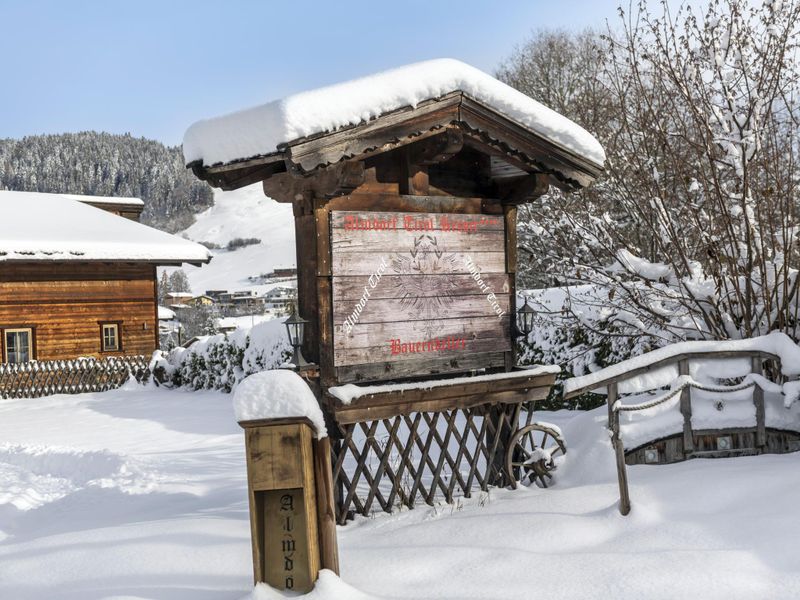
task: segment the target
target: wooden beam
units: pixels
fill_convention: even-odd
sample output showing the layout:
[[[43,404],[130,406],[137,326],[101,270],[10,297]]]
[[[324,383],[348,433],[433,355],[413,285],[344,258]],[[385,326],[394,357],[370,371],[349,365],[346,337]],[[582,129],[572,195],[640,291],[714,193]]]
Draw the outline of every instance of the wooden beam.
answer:
[[[336,528],[336,506],[334,500],[334,485],[332,475],[332,457],[330,436],[319,439],[315,439],[313,455],[314,461],[314,476],[316,487],[316,494],[321,568],[330,570],[339,575],[339,561]]]
[[[509,280],[509,309],[508,313],[509,327],[513,340],[516,329],[516,319],[517,315],[516,298],[516,274],[517,252],[517,238],[516,223],[517,209],[515,205],[504,205],[505,227],[506,261],[506,270]],[[511,349],[505,353],[506,371],[512,370],[516,364],[516,344],[512,343]]]
[[[760,449],[764,449],[767,443],[766,438],[765,415],[764,394],[763,390],[760,386],[756,385],[753,392],[753,401],[755,406],[756,418],[756,446]],[[752,360],[752,374],[762,375],[762,361],[761,357],[754,357]]]
[[[271,155],[243,161],[238,161],[224,165],[218,165],[207,167],[202,165],[202,161],[195,161],[187,166],[197,178],[206,181],[212,186],[225,190],[233,190],[268,178],[277,172],[285,170],[283,156],[277,153]]]
[[[304,173],[308,173],[322,166],[337,163],[344,158],[360,158],[400,147],[440,133],[443,128],[458,120],[459,107],[462,96],[462,92],[453,92],[439,99],[423,101],[415,107],[406,106],[355,126],[341,128],[334,132],[329,132],[290,142],[285,148],[285,156]]]
[[[416,162],[409,148],[406,148],[402,158],[399,182],[399,193],[402,195],[415,195],[426,196],[429,192],[429,181],[427,165]]]
[[[286,172],[277,174],[263,181],[263,189],[265,194],[279,202],[291,203],[302,199],[319,198],[330,198],[348,194],[365,182],[365,169],[363,161],[345,161],[316,172],[313,177],[305,177],[294,172]]]
[[[447,161],[462,150],[464,143],[463,131],[454,127],[447,127],[443,133],[434,136],[421,141],[413,143],[407,147],[412,162],[422,165],[429,165]]]
[[[502,204],[515,206],[532,201],[547,193],[550,185],[549,177],[545,173],[529,173],[526,177],[522,178],[502,200]]]
[[[497,113],[493,108],[465,95],[461,103],[458,121],[474,133],[485,145],[498,147],[507,160],[528,162],[528,171],[532,166],[538,165],[537,170],[552,173],[562,184],[572,188],[588,186],[603,173],[603,168],[561,145],[538,134]]]
[[[681,392],[680,401],[680,411],[683,417],[683,445],[684,455],[690,454],[694,449],[694,444],[691,419],[692,417],[691,394],[691,390],[690,386],[686,386]],[[690,373],[688,360],[680,360],[678,364],[679,375],[687,377]]]
[[[549,394],[551,386],[544,386],[518,390],[494,391],[429,400],[425,398],[416,400],[407,400],[384,404],[371,404],[363,406],[342,406],[335,409],[336,420],[340,424],[347,424],[380,419],[385,419],[400,415],[408,415],[415,412],[438,412],[455,409],[464,409],[487,404],[513,404],[527,402],[532,402],[545,399]]]
[[[612,383],[608,387],[607,401],[609,430],[611,434],[611,440],[615,455],[618,478],[618,484],[620,497],[619,510],[623,516],[629,514],[631,507],[625,459],[624,445],[620,435],[619,411],[615,410],[614,406],[618,399],[618,389],[616,383]]]

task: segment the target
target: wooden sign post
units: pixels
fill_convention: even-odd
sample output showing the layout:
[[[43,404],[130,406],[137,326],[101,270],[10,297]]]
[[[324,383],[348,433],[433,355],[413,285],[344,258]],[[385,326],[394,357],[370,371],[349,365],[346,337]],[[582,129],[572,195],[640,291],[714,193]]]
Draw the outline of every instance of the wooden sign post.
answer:
[[[307,593],[314,587],[320,568],[329,568],[338,573],[332,489],[329,467],[326,473],[316,466],[315,451],[323,454],[329,465],[330,448],[327,438],[315,442],[312,422],[304,418],[245,421],[239,423],[245,431],[254,579],[255,583],[264,582],[275,588]]]

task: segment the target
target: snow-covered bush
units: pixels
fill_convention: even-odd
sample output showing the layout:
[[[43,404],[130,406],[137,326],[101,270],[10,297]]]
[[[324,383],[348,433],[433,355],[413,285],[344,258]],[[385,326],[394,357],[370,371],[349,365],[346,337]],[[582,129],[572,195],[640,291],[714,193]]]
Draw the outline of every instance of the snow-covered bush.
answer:
[[[202,337],[188,348],[177,348],[155,360],[153,367],[162,373],[161,378],[176,386],[184,386],[196,389],[218,389],[230,392],[237,383],[251,374],[277,368],[291,359],[291,352],[282,319],[274,319],[248,328],[241,328],[229,333]]]
[[[616,312],[603,306],[602,298],[597,297],[598,293],[603,294],[603,290],[590,286],[576,286],[568,288],[552,288],[544,290],[531,290],[520,292],[517,301],[520,307],[526,300],[537,312],[532,333],[524,338],[518,338],[516,344],[518,363],[523,365],[538,364],[558,364],[562,370],[547,401],[536,406],[545,409],[574,408],[592,408],[601,404],[604,398],[591,394],[586,394],[565,404],[561,393],[563,381],[622,361],[660,347],[650,336],[635,335],[636,331],[624,322],[616,321]]]
[[[565,87],[564,106],[603,105],[602,121],[591,118],[587,125],[604,145],[608,158],[605,177],[580,194],[549,193],[536,204],[520,207],[520,287],[533,281],[530,273],[548,273],[547,285],[592,285],[594,313],[588,317],[567,300],[560,322],[591,339],[589,354],[596,361],[600,342],[624,351],[626,345],[656,347],[688,339],[733,339],[751,337],[778,330],[800,340],[798,229],[800,225],[798,142],[800,138],[800,81],[798,59],[800,4],[794,2],[722,0],[703,4],[689,3],[673,13],[668,4],[635,3],[620,13],[620,28],[595,38],[595,45],[541,44],[522,49],[530,55],[515,57],[504,76],[524,91],[535,78],[526,78],[527,66],[552,63],[554,71],[569,70],[552,61],[563,51],[595,56],[597,76],[587,85]],[[585,119],[566,112],[580,123]]]

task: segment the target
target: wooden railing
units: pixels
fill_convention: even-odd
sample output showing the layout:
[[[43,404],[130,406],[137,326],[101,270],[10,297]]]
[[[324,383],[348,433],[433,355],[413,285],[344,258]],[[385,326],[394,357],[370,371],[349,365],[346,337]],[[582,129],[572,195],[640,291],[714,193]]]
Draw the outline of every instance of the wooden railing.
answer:
[[[677,363],[679,376],[689,376],[691,360],[751,359],[751,374],[762,375],[764,361],[774,361],[774,372],[780,373],[780,357],[767,352],[751,350],[725,350],[718,351],[688,352],[671,356],[601,378],[585,386],[571,388],[564,396],[565,400],[574,398],[584,393],[605,387],[607,394],[608,423],[612,446],[615,453],[620,498],[619,509],[622,515],[627,515],[631,509],[624,445],[620,430],[620,412],[641,411],[660,405],[680,395],[680,409],[683,419],[683,453],[691,453],[694,449],[694,438],[692,426],[692,408],[691,389],[713,387],[714,393],[731,393],[752,387],[756,421],[756,447],[763,448],[766,444],[765,407],[763,389],[752,380],[733,386],[702,386],[688,379],[662,396],[636,405],[622,404],[619,397],[619,384],[636,377]]]
[[[45,361],[36,361],[14,364],[0,362],[0,398],[32,398],[55,394],[73,394],[87,392],[101,392],[119,387],[132,376],[142,382],[149,374],[147,357],[139,356],[110,357],[105,359],[81,358],[69,360]]]

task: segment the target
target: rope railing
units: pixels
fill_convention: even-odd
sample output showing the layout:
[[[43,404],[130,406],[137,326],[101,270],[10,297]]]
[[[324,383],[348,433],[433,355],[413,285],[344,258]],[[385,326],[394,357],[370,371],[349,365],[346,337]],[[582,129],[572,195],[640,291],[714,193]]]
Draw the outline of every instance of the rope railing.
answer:
[[[621,411],[623,412],[645,410],[667,402],[682,393],[684,389],[690,388],[713,393],[729,393],[746,390],[754,387],[759,384],[753,378],[747,379],[740,384],[732,386],[717,386],[702,384],[692,380],[685,380],[679,385],[664,395],[649,401],[637,404],[623,404],[621,400],[617,400],[612,407],[614,411]]]
[[[800,395],[800,384],[791,381],[781,385],[766,379],[762,374],[763,361],[778,360],[777,355],[744,349],[740,352],[728,350],[718,352],[710,351],[682,354],[660,360],[646,368],[640,366],[604,379],[599,384],[607,388],[607,400],[609,432],[616,459],[620,499],[619,510],[625,516],[631,509],[627,475],[624,444],[621,436],[620,413],[641,411],[656,407],[680,396],[680,409],[683,419],[682,449],[684,458],[693,455],[695,443],[691,420],[692,416],[691,389],[707,392],[725,394],[753,388],[752,400],[756,415],[755,443],[760,450],[766,447],[766,434],[764,392],[780,393],[793,400]],[[651,368],[661,368],[677,362],[679,377],[673,383],[673,388],[663,395],[635,404],[623,404],[619,396],[619,384],[647,372]],[[693,380],[690,375],[690,361],[720,358],[751,358],[751,372],[738,384],[727,386],[702,383]],[[573,396],[583,392],[590,387],[598,387],[595,382],[582,388],[576,387],[569,393]]]

